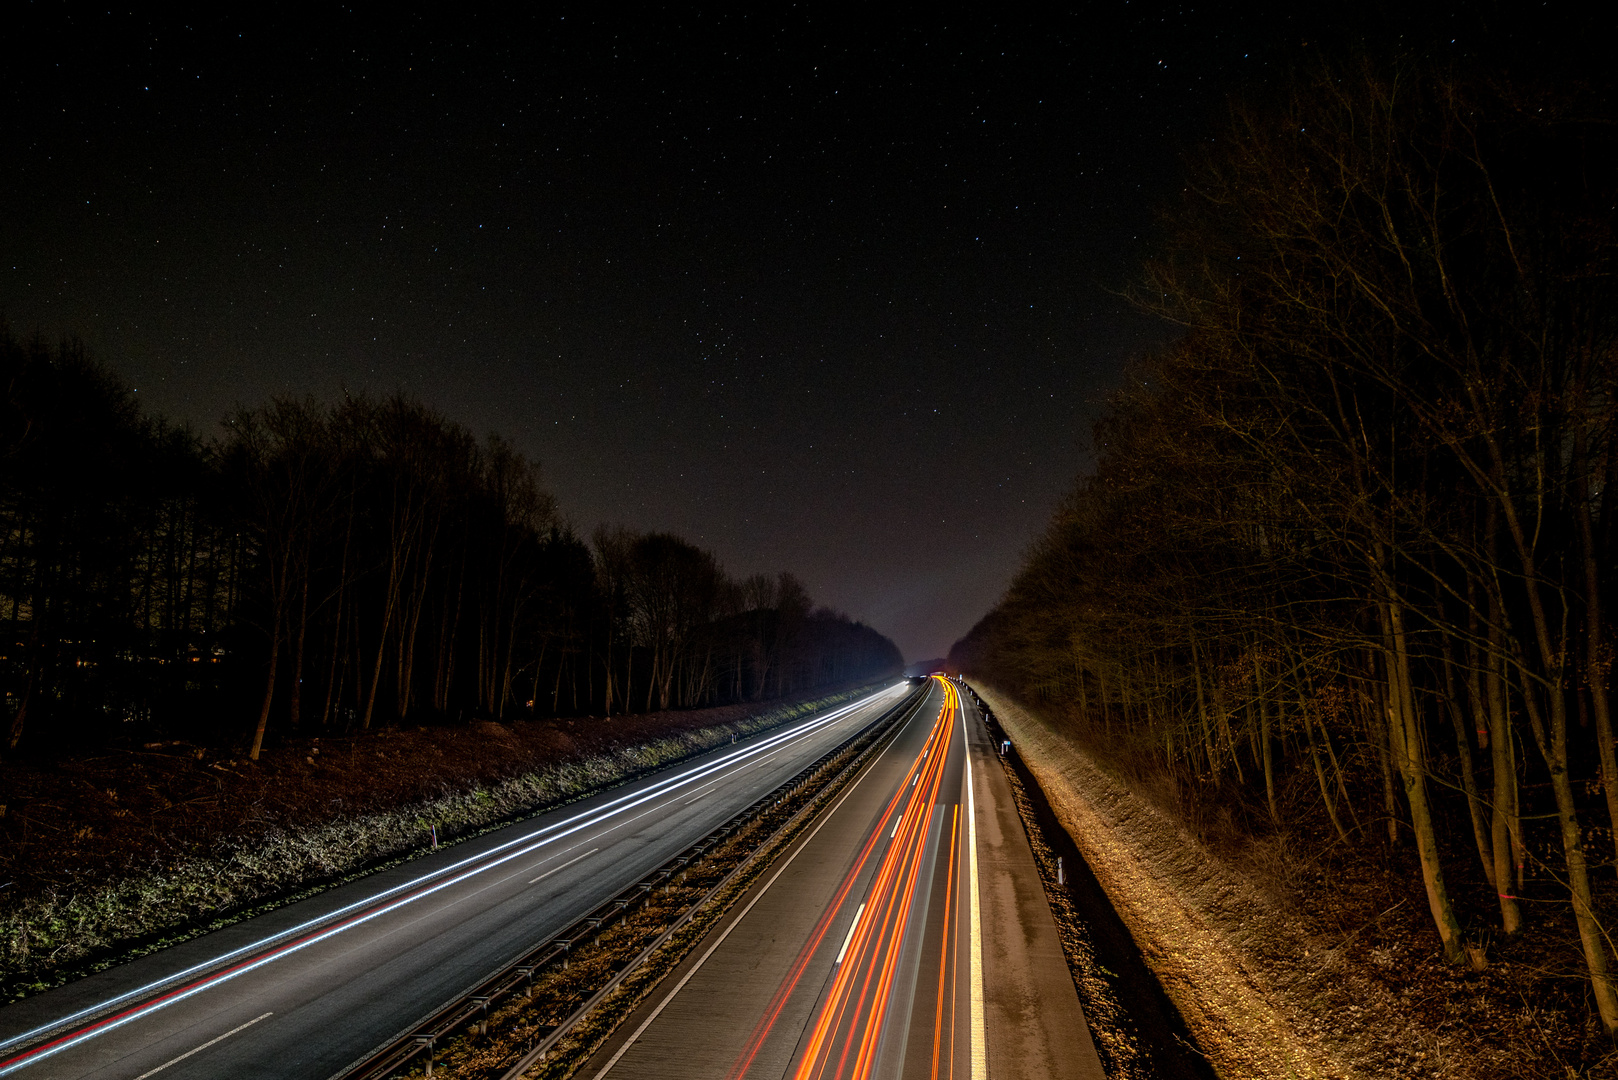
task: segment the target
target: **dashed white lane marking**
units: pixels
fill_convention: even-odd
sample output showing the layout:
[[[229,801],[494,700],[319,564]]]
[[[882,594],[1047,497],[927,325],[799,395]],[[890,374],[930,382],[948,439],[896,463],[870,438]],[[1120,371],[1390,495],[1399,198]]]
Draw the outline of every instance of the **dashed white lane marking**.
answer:
[[[273,1015],[273,1012],[267,1012],[234,1028],[204,1043],[181,1055],[140,1075],[136,1080],[144,1080],[236,1034]]]
[[[861,903],[851,924],[847,935],[834,962],[834,967],[842,962],[863,914],[866,904]]]
[[[802,842],[797,845],[735,918],[619,1048],[592,1080],[603,1080],[691,980],[737,926],[741,924],[754,907],[833,816],[842,805],[874,770],[893,746],[891,742],[882,751],[875,762],[859,775],[824,814]]]
[[[561,864],[530,880],[528,884],[532,885],[599,851],[599,848],[593,848]]]

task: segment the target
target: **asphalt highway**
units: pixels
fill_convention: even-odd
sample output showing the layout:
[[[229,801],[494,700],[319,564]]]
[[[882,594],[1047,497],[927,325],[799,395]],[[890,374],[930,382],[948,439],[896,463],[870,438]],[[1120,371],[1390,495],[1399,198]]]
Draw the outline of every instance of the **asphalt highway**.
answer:
[[[972,705],[950,681],[935,677],[927,702],[803,838],[792,847],[577,1075],[585,1080],[683,1080],[687,1078],[845,1080],[1103,1077],[1027,843],[1003,776]]]
[[[817,831],[779,863],[724,937],[660,1003],[622,1026],[621,1035],[579,1074],[587,1080],[779,1077],[807,1080],[837,1077],[928,1075],[933,1056],[968,1067],[952,1075],[970,1076],[974,1011],[970,908],[970,861],[963,858],[963,760],[956,688],[935,678],[927,702],[818,825]]]
[[[902,683],[857,702],[728,746],[650,776],[32,998],[0,1008],[0,1078],[93,1077],[109,1080],[330,1077],[413,1025],[670,858],[894,706],[909,689]]]

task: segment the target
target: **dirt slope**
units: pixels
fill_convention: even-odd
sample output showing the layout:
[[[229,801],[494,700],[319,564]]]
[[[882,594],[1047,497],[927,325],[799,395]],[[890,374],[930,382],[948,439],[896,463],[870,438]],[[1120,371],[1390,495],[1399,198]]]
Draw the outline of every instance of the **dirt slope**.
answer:
[[[978,686],[1112,901],[1214,1068],[1225,1078],[1267,1078],[1474,1077],[1480,1060],[1411,1015],[1384,983],[1366,968],[1377,961],[1354,942],[1321,933],[1296,911],[1286,910],[1246,877],[1220,860],[1163,814],[1101,770],[1085,752],[1057,734],[1046,720],[990,689]]]

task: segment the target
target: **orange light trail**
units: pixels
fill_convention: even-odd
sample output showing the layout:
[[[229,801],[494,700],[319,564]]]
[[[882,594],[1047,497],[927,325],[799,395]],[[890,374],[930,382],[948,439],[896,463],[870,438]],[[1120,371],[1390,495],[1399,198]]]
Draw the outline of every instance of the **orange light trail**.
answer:
[[[911,765],[879,819],[880,825],[871,832],[853,865],[844,878],[833,900],[829,903],[752,1032],[745,1047],[726,1074],[727,1080],[739,1080],[746,1075],[793,994],[845,901],[859,879],[882,837],[882,826],[891,820],[902,799],[922,786],[918,781],[914,790],[910,783],[929,761],[929,748],[925,748]]]
[[[813,1023],[793,1077],[797,1080],[868,1080],[873,1071],[924,866],[928,829],[941,787],[960,701],[953,685],[940,679],[946,697],[923,749],[907,778],[921,768],[915,787],[909,790],[897,831],[875,873],[865,911],[854,931],[826,998]],[[943,1033],[943,998],[959,907],[954,881],[958,868],[959,806],[951,819],[944,929],[933,1057],[933,1078],[937,1079]],[[954,1058],[953,990],[950,1010],[950,1073]],[[782,1006],[773,1001],[766,1019],[771,1024]],[[847,895],[851,877],[839,895],[838,904]],[[755,1044],[747,1057],[758,1052]]]
[[[828,1008],[822,1019],[827,1036],[840,1028],[845,1015],[852,1021],[832,1076],[842,1077],[855,1035],[862,1031],[855,1023],[870,997],[872,979],[879,976],[878,962],[895,954],[894,931],[901,932],[908,908],[898,902],[924,834],[924,819],[934,793],[938,759],[933,752],[937,729],[923,754],[926,765],[921,778],[927,782],[918,784],[901,820],[900,831],[879,870],[867,906],[868,916],[857,930],[845,964],[840,968],[830,1002],[838,1004],[835,1010]],[[855,972],[863,972],[857,997],[850,997]],[[867,962],[860,962],[868,944],[875,945]],[[869,1043],[872,1029],[869,1021],[863,1031]],[[887,949],[879,948],[885,941]]]
[[[955,898],[955,884],[957,865],[960,805],[956,804],[950,835],[951,844],[946,885],[944,923],[945,930],[941,943],[931,1076],[931,1080],[939,1080],[941,1039],[944,1031],[943,1012],[946,977],[953,966],[949,963],[952,952],[953,936],[949,931],[952,924],[952,902]],[[950,981],[950,1032],[954,1031],[954,985]],[[954,1041],[951,1037],[947,1076],[953,1077]]]

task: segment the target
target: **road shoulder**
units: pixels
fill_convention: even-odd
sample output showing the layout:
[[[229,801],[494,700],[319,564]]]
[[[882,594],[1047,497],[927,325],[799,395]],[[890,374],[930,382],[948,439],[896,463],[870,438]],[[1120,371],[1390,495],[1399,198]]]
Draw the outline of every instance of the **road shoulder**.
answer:
[[[1106,1079],[1083,1013],[1038,870],[1007,779],[974,707],[967,726],[978,837],[988,1072],[996,1080]]]

